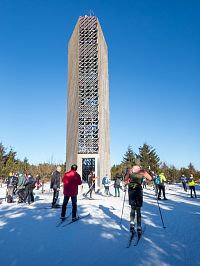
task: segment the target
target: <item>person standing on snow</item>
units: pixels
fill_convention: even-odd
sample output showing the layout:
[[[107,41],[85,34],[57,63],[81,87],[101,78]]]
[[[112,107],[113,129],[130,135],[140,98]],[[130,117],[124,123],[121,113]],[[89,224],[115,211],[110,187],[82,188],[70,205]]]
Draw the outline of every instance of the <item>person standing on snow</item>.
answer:
[[[109,191],[110,180],[107,174],[103,177],[102,182],[102,183],[104,186],[105,191],[105,195],[109,196],[110,192]]]
[[[161,192],[162,190],[164,200],[168,200],[167,199],[165,195],[165,184],[164,184],[166,181],[166,176],[165,178],[164,173],[160,173],[158,177],[159,181],[158,186],[158,191],[159,189],[158,194],[158,200],[161,200]]]
[[[77,214],[77,201],[78,189],[78,185],[82,185],[82,181],[80,175],[76,172],[77,170],[77,165],[75,165],[75,164],[71,166],[71,171],[65,173],[62,179],[64,190],[63,188],[64,198],[62,206],[61,219],[65,221],[65,217],[67,205],[70,197],[71,197],[72,205],[72,221],[76,221],[78,218],[76,214]]]
[[[118,197],[116,196],[120,197],[120,191],[122,179],[122,176],[118,173],[116,173],[114,180],[114,185],[115,193],[115,197]]]
[[[135,231],[135,214],[137,214],[137,229],[138,233],[141,233],[141,208],[143,204],[143,196],[142,181],[144,176],[147,180],[152,180],[151,176],[148,174],[146,170],[142,169],[139,165],[135,165],[128,171],[124,178],[125,184],[129,184],[128,185],[129,205],[131,206],[130,219],[130,231],[133,232]]]
[[[83,196],[87,196],[90,192],[90,198],[92,198],[92,193],[95,189],[95,175],[93,171],[91,171],[88,176],[88,180],[87,180],[89,188],[90,189],[86,192],[88,193],[83,194]]]
[[[184,191],[187,192],[187,184],[186,186],[187,179],[185,175],[183,173],[180,178],[181,181],[183,186]]]
[[[56,208],[58,206],[57,202],[59,194],[60,186],[61,170],[62,170],[60,166],[57,166],[56,170],[52,175],[51,179],[50,188],[53,189],[53,193],[52,208]]]
[[[23,172],[18,172],[20,173],[17,173],[18,179],[18,187],[17,185],[18,192],[17,192],[19,197],[18,199],[18,203],[22,203],[24,202],[25,194],[25,185],[24,185],[26,178],[25,174],[21,173]]]
[[[29,205],[34,202],[34,198],[33,191],[35,187],[35,180],[33,176],[29,173],[26,177],[24,184],[25,186],[25,195],[24,200],[25,204],[27,199],[28,201],[28,203]]]
[[[194,193],[195,199],[196,197],[195,182],[193,178],[193,174],[190,174],[190,176],[188,180],[189,189],[190,189],[191,198],[193,198],[192,194],[192,190]]]

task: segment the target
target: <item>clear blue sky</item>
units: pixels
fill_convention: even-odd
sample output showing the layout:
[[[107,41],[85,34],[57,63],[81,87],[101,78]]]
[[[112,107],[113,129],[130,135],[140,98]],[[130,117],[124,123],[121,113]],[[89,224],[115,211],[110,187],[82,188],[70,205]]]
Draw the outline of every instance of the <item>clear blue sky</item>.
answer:
[[[111,164],[120,163],[129,144],[136,153],[139,147],[145,142],[155,148],[162,161],[177,167],[186,166],[191,162],[200,170],[200,15],[200,2],[192,0],[175,0],[163,1],[159,0],[101,1],[90,0],[86,1],[50,0],[0,0],[0,116],[0,142],[7,147],[13,147],[20,159],[27,157],[30,163],[49,162],[61,163],[65,161],[66,137],[67,60],[67,45],[79,16],[93,14],[98,17],[108,46],[109,57],[110,101]]]

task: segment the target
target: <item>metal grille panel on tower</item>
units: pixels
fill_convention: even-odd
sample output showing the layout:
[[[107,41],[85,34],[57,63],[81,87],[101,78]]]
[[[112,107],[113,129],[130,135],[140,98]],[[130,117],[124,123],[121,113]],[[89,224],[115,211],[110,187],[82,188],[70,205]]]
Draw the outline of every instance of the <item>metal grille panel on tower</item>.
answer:
[[[98,118],[98,68],[97,45],[97,18],[92,16],[86,17],[80,17],[79,24],[79,47],[80,51],[79,56],[79,136],[78,153],[98,153],[99,149],[98,138],[98,125],[99,127]]]

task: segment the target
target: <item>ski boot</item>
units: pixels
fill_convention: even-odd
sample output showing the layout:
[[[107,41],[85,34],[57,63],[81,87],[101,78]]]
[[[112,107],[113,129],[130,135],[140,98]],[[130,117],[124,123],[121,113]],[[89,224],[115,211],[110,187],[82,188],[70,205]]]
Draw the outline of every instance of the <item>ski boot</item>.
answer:
[[[78,220],[80,218],[76,217],[73,217],[72,220],[72,222],[74,222]]]
[[[61,217],[63,216],[60,217],[61,221],[65,221],[66,219],[66,217]]]
[[[137,228],[137,232],[140,237],[142,233],[142,229],[140,225],[138,225]]]
[[[133,233],[135,232],[135,225],[133,221],[131,221],[130,224],[130,232]]]

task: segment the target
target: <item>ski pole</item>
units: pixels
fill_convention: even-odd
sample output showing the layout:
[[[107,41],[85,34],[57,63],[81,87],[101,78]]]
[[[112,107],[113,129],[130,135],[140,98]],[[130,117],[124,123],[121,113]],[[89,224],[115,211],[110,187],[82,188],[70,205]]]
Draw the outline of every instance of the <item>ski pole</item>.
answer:
[[[159,211],[162,223],[164,230],[166,227],[164,224],[164,223],[161,210],[158,199],[157,198],[158,208],[159,206]]]
[[[124,206],[126,195],[126,193],[127,189],[125,189],[124,197],[123,204],[121,217],[120,221],[120,225],[122,222],[122,218],[123,214]]]

